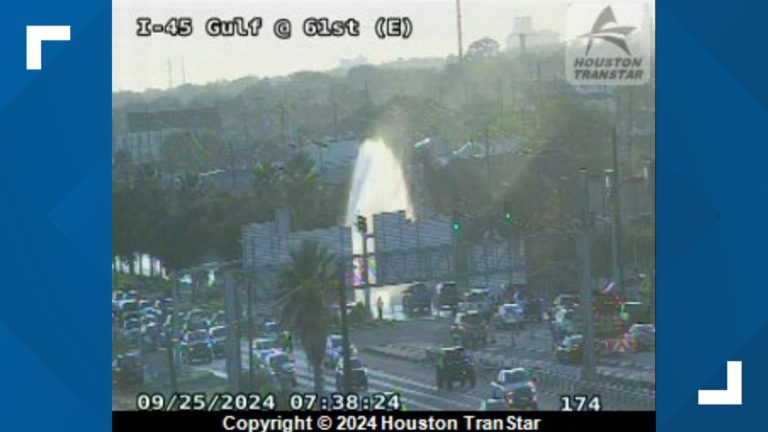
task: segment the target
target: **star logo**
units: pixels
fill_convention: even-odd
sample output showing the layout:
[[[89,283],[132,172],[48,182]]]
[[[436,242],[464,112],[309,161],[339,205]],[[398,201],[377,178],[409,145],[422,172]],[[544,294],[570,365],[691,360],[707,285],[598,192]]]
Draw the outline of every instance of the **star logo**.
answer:
[[[628,55],[632,55],[627,45],[626,40],[627,35],[636,29],[636,27],[630,26],[619,26],[612,10],[611,6],[606,6],[602,11],[593,25],[590,33],[584,34],[578,37],[584,38],[585,37],[589,39],[586,50],[585,55],[589,55],[593,42],[597,39],[611,43],[619,48]]]

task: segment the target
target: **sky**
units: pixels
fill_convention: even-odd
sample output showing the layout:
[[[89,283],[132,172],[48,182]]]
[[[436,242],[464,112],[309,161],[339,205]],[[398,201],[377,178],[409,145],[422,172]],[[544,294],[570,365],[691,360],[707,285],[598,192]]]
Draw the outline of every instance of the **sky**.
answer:
[[[182,83],[201,84],[223,80],[232,80],[248,76],[280,76],[303,70],[325,71],[337,67],[340,60],[365,56],[370,63],[379,64],[404,58],[444,57],[457,54],[456,0],[281,0],[230,0],[222,1],[200,0],[113,0],[113,90],[143,91],[149,88],[165,89]],[[569,27],[590,29],[594,16],[585,17],[583,24],[565,23],[565,0],[462,0],[462,25],[464,50],[473,41],[486,37],[496,39],[504,48],[516,16],[531,16],[535,30],[553,30],[563,34]],[[331,19],[354,18],[360,22],[360,37],[308,38],[301,33],[301,24],[308,17],[327,17]],[[244,17],[246,21],[253,17],[261,17],[264,25],[258,37],[212,37],[205,33],[205,21],[212,17],[228,19],[237,16]],[[140,37],[136,35],[138,17],[147,17],[157,23],[165,23],[170,17],[192,17],[195,32],[189,38],[162,34]],[[372,25],[379,16],[408,16],[413,24],[413,33],[409,39],[377,39]],[[272,32],[272,26],[277,18],[289,18],[293,25],[293,36],[287,40],[278,39]],[[611,4],[639,2],[635,0],[611,0]]]

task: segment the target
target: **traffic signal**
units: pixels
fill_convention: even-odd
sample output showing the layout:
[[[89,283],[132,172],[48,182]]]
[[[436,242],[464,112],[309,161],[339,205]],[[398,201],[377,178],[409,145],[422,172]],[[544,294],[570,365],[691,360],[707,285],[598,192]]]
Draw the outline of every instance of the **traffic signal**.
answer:
[[[356,226],[359,232],[363,234],[367,234],[367,219],[366,217],[362,215],[358,215],[357,218]]]
[[[454,212],[453,214],[452,223],[452,229],[455,234],[458,234],[461,230],[462,226],[462,222],[461,217],[458,212]]]
[[[510,224],[515,222],[515,215],[513,210],[512,209],[511,203],[507,202],[505,202],[503,215],[506,222]]]

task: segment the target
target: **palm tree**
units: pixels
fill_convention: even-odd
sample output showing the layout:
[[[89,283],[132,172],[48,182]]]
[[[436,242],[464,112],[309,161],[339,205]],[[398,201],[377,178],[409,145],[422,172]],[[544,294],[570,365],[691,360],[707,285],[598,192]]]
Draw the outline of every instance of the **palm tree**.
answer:
[[[259,205],[259,216],[264,217],[271,217],[274,213],[275,209],[283,204],[283,169],[274,164],[270,163],[260,163],[253,168],[254,184],[254,192],[256,201]]]
[[[281,272],[278,282],[277,304],[282,323],[299,339],[313,370],[315,393],[320,394],[323,389],[322,365],[326,340],[331,328],[331,307],[339,280],[337,276],[337,264],[334,257],[326,249],[314,242],[306,241],[300,247],[290,252],[292,265]]]
[[[314,163],[305,152],[299,152],[289,159],[285,166],[284,185],[286,203],[291,212],[295,225],[299,229],[305,229],[310,228],[311,221],[317,217],[317,199],[318,181]]]

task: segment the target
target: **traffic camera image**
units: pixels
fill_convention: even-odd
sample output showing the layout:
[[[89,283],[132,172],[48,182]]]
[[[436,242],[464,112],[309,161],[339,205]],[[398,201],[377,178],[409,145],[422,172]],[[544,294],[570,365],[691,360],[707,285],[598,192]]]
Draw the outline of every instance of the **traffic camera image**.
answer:
[[[655,75],[653,3],[609,6],[495,0],[486,2],[202,1],[114,1],[112,188],[113,222],[112,259],[112,405],[114,411],[298,411],[654,411],[655,402]],[[605,73],[605,57],[631,58],[629,73]]]

